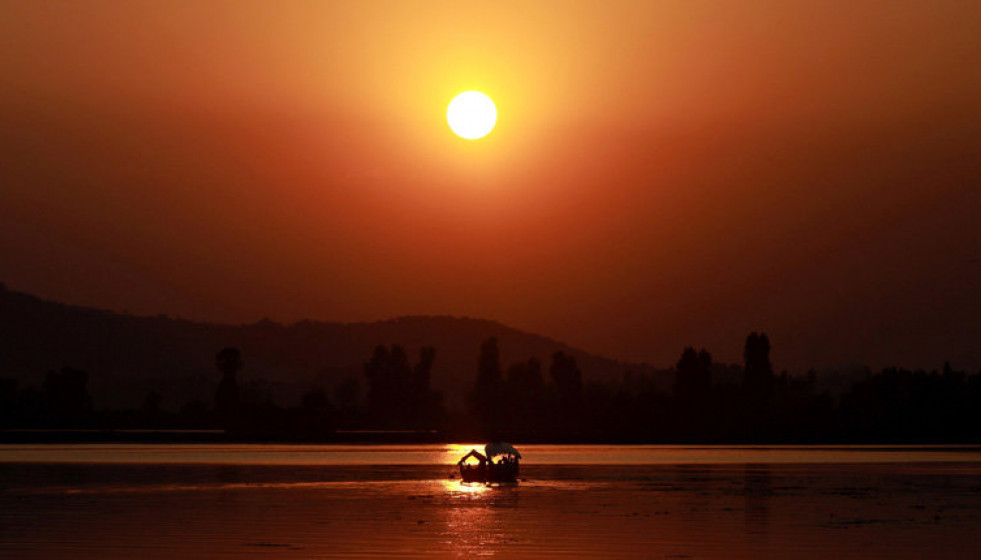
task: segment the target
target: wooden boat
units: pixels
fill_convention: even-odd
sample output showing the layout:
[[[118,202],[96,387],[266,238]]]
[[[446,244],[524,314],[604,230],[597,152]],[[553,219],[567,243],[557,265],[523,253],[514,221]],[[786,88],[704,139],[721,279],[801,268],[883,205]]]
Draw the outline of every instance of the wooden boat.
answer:
[[[493,483],[516,483],[519,473],[519,465],[520,453],[509,444],[501,443],[492,443],[485,446],[485,455],[473,449],[458,461],[461,477],[464,482]],[[467,463],[470,458],[475,458],[478,463]]]

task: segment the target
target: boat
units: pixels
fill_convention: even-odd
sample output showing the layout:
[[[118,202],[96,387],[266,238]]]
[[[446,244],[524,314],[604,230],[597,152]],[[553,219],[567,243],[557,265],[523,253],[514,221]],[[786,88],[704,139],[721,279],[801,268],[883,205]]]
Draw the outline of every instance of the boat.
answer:
[[[519,461],[522,455],[512,445],[504,442],[494,442],[486,445],[483,454],[476,450],[472,450],[459,460],[458,464],[463,482],[474,483],[516,483],[519,473]],[[476,463],[467,462],[472,458],[476,459]]]

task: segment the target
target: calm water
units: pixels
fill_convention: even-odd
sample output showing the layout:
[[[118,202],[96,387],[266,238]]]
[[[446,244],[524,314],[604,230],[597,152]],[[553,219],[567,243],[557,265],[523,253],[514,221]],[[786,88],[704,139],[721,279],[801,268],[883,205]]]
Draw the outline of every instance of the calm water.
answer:
[[[0,446],[0,557],[236,557],[260,554],[273,557],[536,556],[652,557],[971,558],[981,550],[981,447],[784,447],[602,446],[523,446],[522,481],[518,486],[488,487],[452,481],[453,462],[471,447],[464,445],[357,446],[96,444]]]

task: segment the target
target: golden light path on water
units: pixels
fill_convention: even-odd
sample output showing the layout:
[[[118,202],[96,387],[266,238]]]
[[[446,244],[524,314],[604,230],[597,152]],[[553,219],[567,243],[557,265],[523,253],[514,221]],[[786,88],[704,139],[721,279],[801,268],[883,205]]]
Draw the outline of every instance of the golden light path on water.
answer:
[[[513,534],[504,528],[504,518],[519,505],[517,488],[506,486],[492,486],[476,483],[465,483],[454,480],[443,480],[441,485],[450,498],[447,507],[442,508],[445,539],[444,543],[457,557],[493,555],[514,538]]]

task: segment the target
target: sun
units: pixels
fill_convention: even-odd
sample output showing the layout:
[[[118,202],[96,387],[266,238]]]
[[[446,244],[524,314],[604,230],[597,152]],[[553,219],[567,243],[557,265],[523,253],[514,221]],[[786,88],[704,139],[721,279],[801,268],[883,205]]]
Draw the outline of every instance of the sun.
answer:
[[[497,121],[497,111],[494,102],[486,95],[478,91],[466,91],[456,96],[449,104],[446,115],[448,124],[453,132],[464,139],[474,140],[484,137],[492,131]]]

